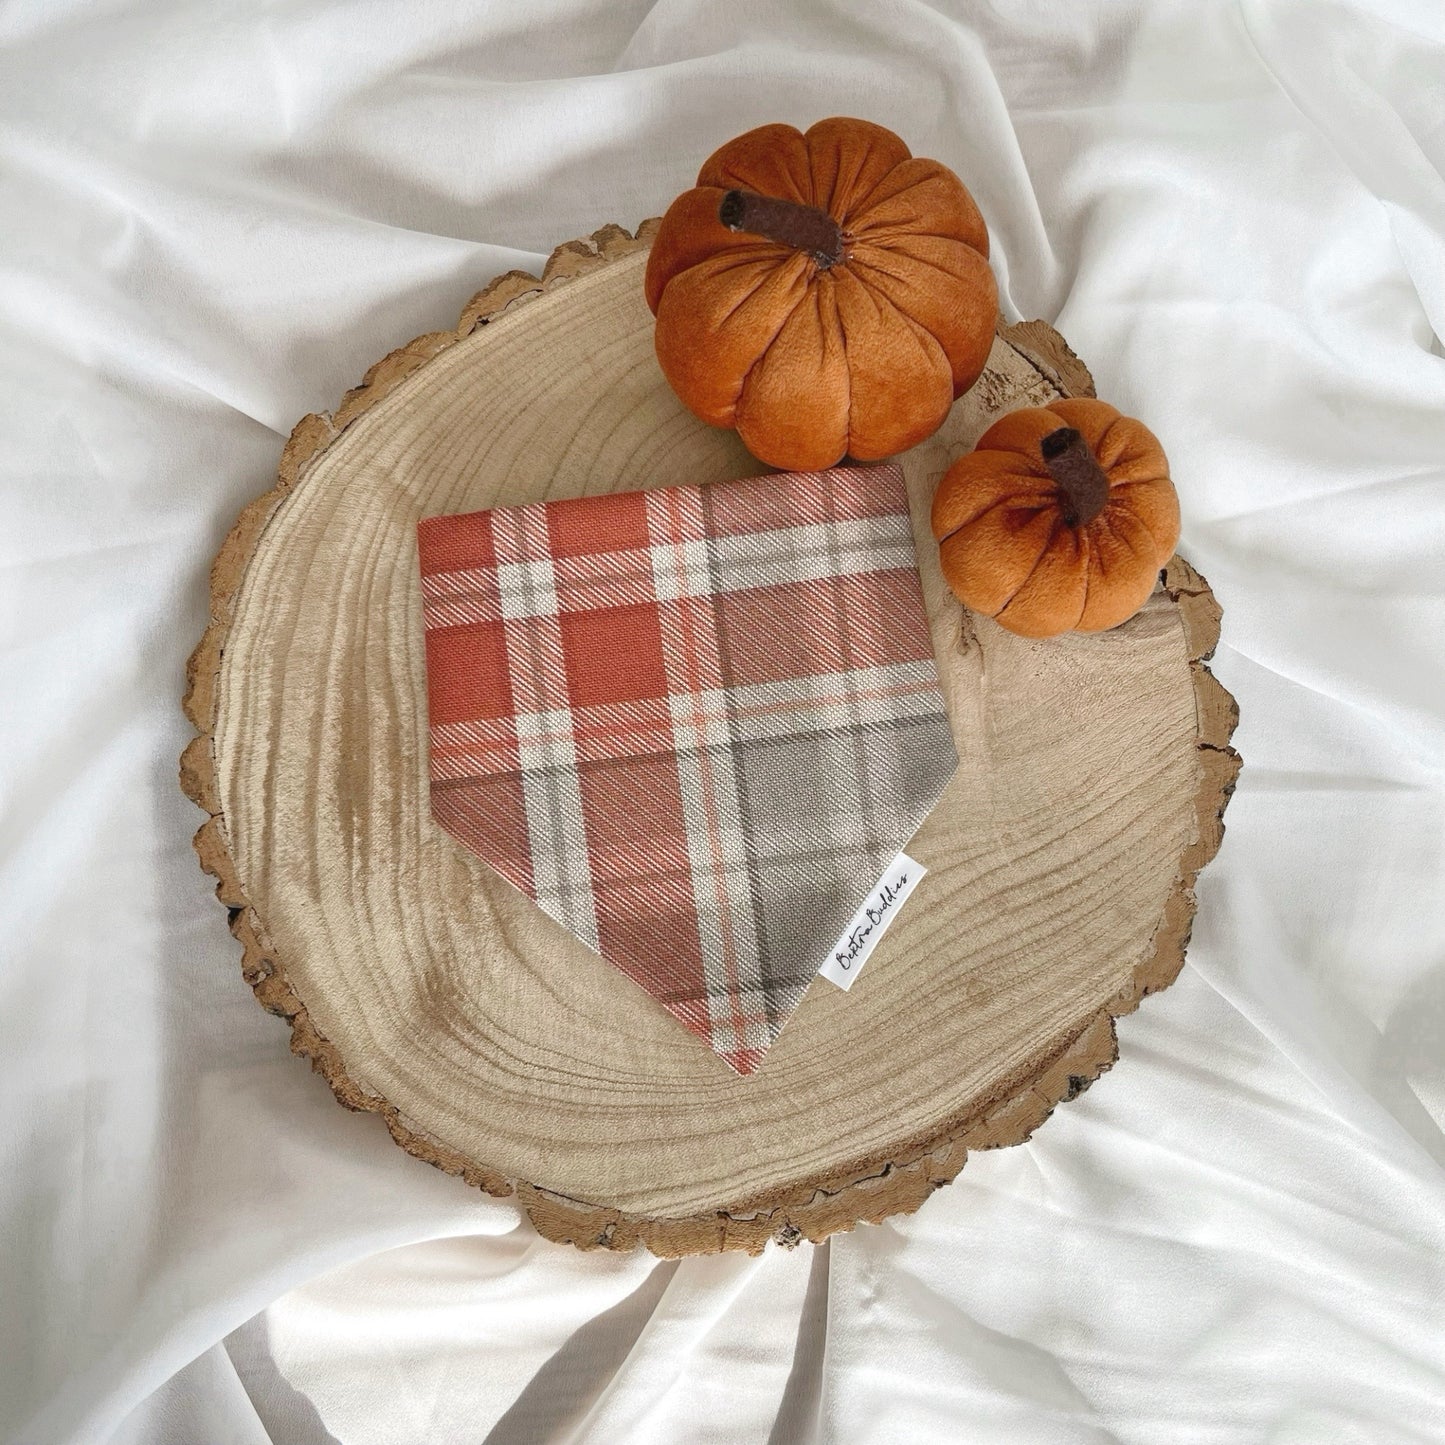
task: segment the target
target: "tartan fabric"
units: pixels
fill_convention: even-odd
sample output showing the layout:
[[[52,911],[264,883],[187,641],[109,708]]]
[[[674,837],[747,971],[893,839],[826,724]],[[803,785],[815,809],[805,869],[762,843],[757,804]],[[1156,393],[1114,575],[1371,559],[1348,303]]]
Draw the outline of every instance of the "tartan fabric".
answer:
[[[859,903],[935,802],[957,764],[924,613],[904,482],[897,467],[881,465],[542,503],[421,521],[419,539],[430,716],[432,805],[437,822],[560,923],[627,974],[742,1075],[755,1070]]]

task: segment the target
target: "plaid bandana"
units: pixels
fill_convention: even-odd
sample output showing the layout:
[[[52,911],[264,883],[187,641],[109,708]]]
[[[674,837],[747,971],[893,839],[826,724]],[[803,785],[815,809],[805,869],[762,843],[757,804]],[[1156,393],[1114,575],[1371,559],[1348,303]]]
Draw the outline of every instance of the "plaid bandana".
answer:
[[[437,822],[552,917],[638,983],[742,1075],[756,1069],[860,902],[936,801],[957,763],[924,611],[904,482],[896,466],[874,466],[566,500],[421,521],[419,535],[430,713],[432,806]]]

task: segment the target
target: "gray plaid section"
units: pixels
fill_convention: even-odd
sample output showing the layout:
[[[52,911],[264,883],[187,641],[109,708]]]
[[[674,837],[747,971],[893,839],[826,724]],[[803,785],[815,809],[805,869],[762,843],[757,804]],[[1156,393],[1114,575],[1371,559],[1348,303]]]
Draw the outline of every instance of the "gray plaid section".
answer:
[[[749,874],[757,916],[765,991],[782,999],[807,987],[832,944],[896,852],[907,843],[934,805],[958,764],[948,720],[940,713],[903,719],[891,728],[865,727],[740,744],[736,749],[749,845]],[[782,1009],[779,1027],[791,1010]],[[856,788],[841,785],[856,778]]]
[[[747,1037],[733,1046],[768,1047],[794,1011],[830,948],[892,857],[917,831],[956,768],[958,759],[932,659],[727,690],[723,699],[729,739],[728,759],[710,772],[728,786],[730,863],[741,853],[755,941],[747,951],[758,972],[749,996]],[[835,635],[850,635],[841,577],[917,566],[910,520],[905,513],[841,520],[739,537],[711,537],[707,545],[713,593],[811,580],[829,583]],[[729,997],[715,966],[706,969],[715,1030],[726,1038]],[[796,706],[749,717],[745,694],[771,691]],[[726,672],[731,640],[720,625],[717,648]],[[704,931],[704,954],[716,959],[715,944]],[[727,878],[730,891],[742,881],[733,865]]]
[[[705,1001],[726,1047],[767,1047],[797,1006],[832,944],[896,852],[913,836],[936,802],[958,763],[950,727],[941,707],[938,711],[901,718],[888,726],[866,725],[780,737],[763,737],[685,751],[678,759],[681,776],[727,778],[734,784],[722,869],[695,859],[688,878],[650,878],[655,893],[671,881],[690,889],[700,877],[718,894],[698,888],[697,919],[705,963]],[[536,900],[542,909],[570,928],[593,909],[591,880],[565,869]],[[560,768],[529,769],[528,786],[548,794],[569,781]],[[730,985],[721,961],[728,950],[723,929],[732,927],[731,947],[743,964],[737,987]],[[735,1000],[745,1020],[742,1036],[734,1039]],[[751,921],[746,938],[737,938],[739,920]]]

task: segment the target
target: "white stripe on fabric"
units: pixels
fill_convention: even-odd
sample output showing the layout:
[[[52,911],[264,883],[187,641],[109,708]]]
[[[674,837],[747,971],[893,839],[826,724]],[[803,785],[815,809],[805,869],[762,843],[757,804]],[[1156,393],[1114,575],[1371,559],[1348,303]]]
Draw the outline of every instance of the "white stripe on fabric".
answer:
[[[504,628],[513,693],[517,706],[518,752],[534,879],[534,898],[539,907],[595,950],[598,946],[598,926],[586,840],[576,753],[570,727],[556,725],[568,712],[547,705],[568,695],[560,625],[556,617],[541,616]],[[493,519],[499,552],[505,547],[519,557],[543,555],[546,547],[546,519],[533,509],[518,509]],[[549,587],[552,579],[531,577],[528,586]],[[539,561],[530,565],[534,571],[548,565]]]
[[[500,616],[509,620],[552,615],[558,611],[558,600],[551,559],[544,558],[497,565],[496,579]]]
[[[894,570],[912,571],[917,565],[914,541],[908,515],[889,514],[698,540],[667,542],[665,531],[649,550],[637,549],[542,561],[531,551],[520,554],[528,559],[431,575],[423,579],[424,616],[427,626],[447,626],[630,605],[653,600],[664,601]]]
[[[788,735],[839,726],[853,720],[880,725],[937,714],[939,707],[936,664],[931,660],[804,676],[740,687],[700,698],[697,705],[704,711],[727,707],[738,737],[743,741]],[[675,713],[681,700],[674,700]]]
[[[700,540],[687,540],[682,542],[655,541],[650,550],[649,560],[654,592],[659,602],[675,601],[683,598],[708,595],[714,591],[710,569],[707,543]]]
[[[713,1047],[723,1052],[748,1045],[735,1034],[733,992],[763,989],[759,941],[747,868],[747,851],[732,753],[729,747],[697,747],[698,727],[688,721],[674,722],[674,741],[688,851],[698,917],[705,992]],[[710,590],[705,548],[700,557],[693,540],[669,542],[668,538],[696,538],[705,532],[701,495],[690,489],[648,493],[647,520],[658,595],[683,587],[700,594]],[[721,657],[714,619],[702,609],[659,608],[664,666],[670,693],[704,695],[721,689]]]
[[[932,663],[919,662],[795,678],[729,690],[718,688],[622,703],[515,713],[509,717],[436,725],[431,730],[432,776],[439,780],[507,774],[526,764],[519,756],[523,741],[538,747],[552,742],[570,740],[577,761],[597,761],[649,755],[677,749],[727,748],[735,740],[744,743],[862,726],[884,728],[937,714],[936,669]]]
[[[716,579],[708,584],[708,590],[724,593],[895,570],[915,570],[916,562],[915,544],[908,516],[889,515],[809,524],[760,533],[714,537],[710,544]]]

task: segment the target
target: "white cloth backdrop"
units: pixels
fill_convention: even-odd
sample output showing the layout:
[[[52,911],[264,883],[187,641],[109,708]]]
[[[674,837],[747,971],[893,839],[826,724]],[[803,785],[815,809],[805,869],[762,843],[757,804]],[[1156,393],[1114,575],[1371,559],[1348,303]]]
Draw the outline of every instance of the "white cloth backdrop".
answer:
[[[1445,1441],[1445,644],[1445,11],[1436,0],[938,0],[426,0],[229,0],[11,0],[0,9],[0,1186],[0,1438],[29,1445],[411,1445],[415,1442],[773,1442],[1282,1442]],[[1023,1147],[979,1157],[918,1215],[811,1248],[670,1264],[548,1246],[515,1213],[402,1155],[375,1119],[344,1114],[254,1003],[188,840],[200,817],[176,789],[183,660],[204,624],[207,562],[242,504],[265,487],[292,422],[335,403],[368,363],[418,332],[448,324],[482,282],[608,220],[631,224],[662,209],[715,144],[752,125],[842,112],[880,120],[966,177],[987,217],[1007,313],[1056,321],[1118,404],[1147,418],[1169,449],[1184,500],[1184,547],[1228,607],[1216,670],[1242,702],[1244,771],[1180,983],[1121,1025],[1122,1064]]]

